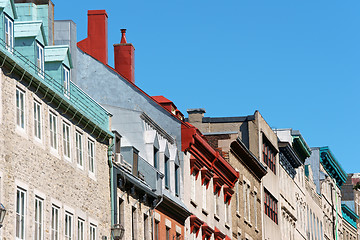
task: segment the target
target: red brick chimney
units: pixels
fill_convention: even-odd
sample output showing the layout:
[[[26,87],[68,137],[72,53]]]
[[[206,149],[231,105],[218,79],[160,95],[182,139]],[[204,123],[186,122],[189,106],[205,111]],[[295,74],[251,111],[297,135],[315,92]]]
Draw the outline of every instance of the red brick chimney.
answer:
[[[82,41],[78,42],[77,46],[83,51],[98,60],[105,64],[108,64],[108,16],[105,10],[88,10],[88,37]]]
[[[134,60],[135,56],[134,53],[135,49],[133,45],[131,43],[127,43],[125,33],[126,33],[126,29],[121,29],[121,31],[122,35],[120,44],[114,44],[114,58],[115,70],[124,77],[131,83],[135,83],[135,79],[134,75],[135,71],[135,64]]]

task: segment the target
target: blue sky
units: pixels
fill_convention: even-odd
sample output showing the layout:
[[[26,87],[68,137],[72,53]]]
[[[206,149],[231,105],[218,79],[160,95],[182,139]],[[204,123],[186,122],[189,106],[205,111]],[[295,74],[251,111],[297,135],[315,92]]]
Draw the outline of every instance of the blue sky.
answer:
[[[129,1],[111,0],[102,1],[94,0],[55,0],[55,18],[59,20],[72,19],[77,25],[78,41],[87,37],[87,9],[105,9],[109,17],[109,64],[113,65],[113,44],[120,42],[120,28],[127,28],[127,40],[135,45],[135,83],[150,95],[163,95],[173,101],[186,117],[186,108],[205,108],[207,117],[251,115],[258,109],[272,128],[297,128],[310,146],[329,146],[339,162],[347,172],[360,172],[359,156],[355,152],[360,149],[358,141],[360,131],[357,125],[360,118],[359,84],[360,72],[360,1],[350,0],[346,1],[318,0],[291,1],[285,0],[262,1],[238,0],[221,1],[205,0],[133,0]]]

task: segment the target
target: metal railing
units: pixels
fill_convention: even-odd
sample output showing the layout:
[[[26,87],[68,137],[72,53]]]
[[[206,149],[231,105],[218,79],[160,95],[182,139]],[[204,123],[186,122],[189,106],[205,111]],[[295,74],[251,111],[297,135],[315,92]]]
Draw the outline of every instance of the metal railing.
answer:
[[[62,83],[63,79],[56,80],[49,75],[44,71],[38,68],[35,64],[22,54],[14,48],[10,49],[2,38],[0,38],[0,49],[5,56],[3,62],[0,62],[0,66],[3,66],[7,58],[11,59],[19,66],[25,71],[31,74],[32,78],[28,86],[32,84],[33,79],[37,80],[57,94],[61,98],[61,102],[66,102],[74,107],[78,113],[88,118],[105,131],[109,131],[109,112],[107,111],[98,103],[74,83],[70,80],[70,88],[69,92],[65,89]]]

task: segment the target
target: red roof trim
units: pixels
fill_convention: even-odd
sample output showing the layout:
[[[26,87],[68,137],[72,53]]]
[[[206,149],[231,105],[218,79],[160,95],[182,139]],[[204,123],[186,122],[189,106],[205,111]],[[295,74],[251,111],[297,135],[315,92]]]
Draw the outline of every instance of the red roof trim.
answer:
[[[218,152],[213,149],[205,139],[199,130],[190,124],[183,122],[182,127],[182,151],[186,152],[186,151],[190,152],[195,159],[196,159],[196,163],[200,164],[200,169],[204,167],[208,169],[213,171],[214,174],[218,176],[219,180],[216,181],[217,184],[214,183],[214,191],[219,187],[215,185],[220,184],[220,189],[223,184],[225,184],[232,189],[240,174],[228,163],[220,156]],[[229,191],[230,197],[233,194]]]

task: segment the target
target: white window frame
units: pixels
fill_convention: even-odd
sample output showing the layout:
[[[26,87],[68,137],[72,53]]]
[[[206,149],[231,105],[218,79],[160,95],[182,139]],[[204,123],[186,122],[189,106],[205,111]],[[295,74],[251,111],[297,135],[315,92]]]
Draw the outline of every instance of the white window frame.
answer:
[[[17,87],[16,90],[16,123],[17,127],[21,128],[21,129],[25,130],[26,126],[26,114],[25,116],[26,111],[25,98],[26,98],[25,93],[26,92]]]
[[[83,154],[84,156],[83,141],[83,134],[81,132],[77,131],[75,133],[76,152],[76,157],[77,165],[79,168],[83,169],[84,163],[84,159]]]
[[[11,19],[8,15],[4,14],[4,25],[5,39],[6,49],[12,53],[13,53],[14,45],[14,23],[13,19]]]
[[[57,115],[50,111],[49,114],[49,122],[50,128],[49,126],[50,132],[50,145],[54,150],[58,150],[58,146],[57,131],[58,127],[57,120]]]
[[[67,240],[72,240],[73,238],[73,214],[69,212],[65,211],[64,226],[64,239]]]
[[[87,142],[88,148],[88,155],[89,169],[89,173],[94,175],[96,170],[95,161],[95,141],[89,138],[88,138]]]
[[[15,211],[16,215],[15,224],[16,239],[19,240],[24,240],[26,235],[26,226],[27,218],[26,220],[27,204],[27,191],[19,187],[17,187],[16,198],[16,202]],[[20,224],[19,228],[18,224]],[[19,222],[18,220],[19,217]]]
[[[63,154],[66,160],[71,161],[71,126],[67,122],[63,121]]]
[[[202,201],[203,199],[202,203],[202,207],[205,211],[207,208],[207,191],[206,182],[204,182],[204,184],[202,186],[202,199],[203,197]]]
[[[43,222],[44,210],[44,203],[43,199],[37,196],[35,196],[35,219],[34,240],[43,240],[44,220]],[[36,230],[37,228],[38,230],[38,231]]]
[[[38,74],[40,77],[44,78],[44,47],[38,42],[36,42],[36,63]]]
[[[60,208],[58,206],[54,205],[52,205],[51,220],[51,240],[59,240],[59,230],[60,212]],[[56,213],[56,216],[53,214]]]
[[[40,103],[36,100],[34,100],[34,120],[34,136],[39,140],[43,139],[42,138],[42,107],[41,103]]]
[[[97,238],[97,234],[96,236],[97,232],[97,226],[91,223],[90,222],[89,231],[89,239],[92,240],[96,240]]]
[[[254,223],[255,229],[258,229],[258,225],[257,212],[257,193],[258,192],[254,191]]]
[[[82,240],[86,239],[84,237],[85,227],[84,229],[85,223],[85,221],[83,219],[79,218],[78,219],[77,237],[77,240]]]
[[[196,200],[196,174],[194,170],[191,176],[191,182],[192,180],[191,185],[192,183],[191,188],[191,199],[194,203]]]
[[[70,97],[70,69],[68,69],[64,64],[63,66],[63,80],[64,94],[66,97]]]

